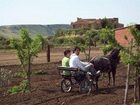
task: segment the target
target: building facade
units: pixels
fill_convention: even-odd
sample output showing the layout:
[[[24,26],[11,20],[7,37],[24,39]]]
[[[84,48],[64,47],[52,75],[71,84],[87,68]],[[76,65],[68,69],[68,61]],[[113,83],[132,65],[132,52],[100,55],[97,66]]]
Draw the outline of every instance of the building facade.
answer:
[[[132,33],[130,31],[129,27],[118,28],[118,29],[115,29],[115,38],[119,44],[122,45],[122,46],[127,47],[128,46],[128,42],[130,42],[133,39],[133,36]],[[135,26],[137,29],[140,30],[140,24],[137,24]],[[127,37],[127,40],[124,38]],[[128,41],[127,40],[128,40]]]
[[[91,28],[98,29],[105,28],[106,25],[113,26],[111,27],[117,28],[125,26],[124,25],[120,23],[119,22],[118,18],[111,18],[97,19],[87,19],[77,18],[77,21],[73,22],[71,22],[71,26],[75,29],[76,28]]]

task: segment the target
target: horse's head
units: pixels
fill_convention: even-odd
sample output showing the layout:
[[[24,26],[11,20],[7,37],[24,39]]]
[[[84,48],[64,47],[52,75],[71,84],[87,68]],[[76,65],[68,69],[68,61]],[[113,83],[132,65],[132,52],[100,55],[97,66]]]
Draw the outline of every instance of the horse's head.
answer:
[[[118,57],[120,52],[120,48],[115,48],[111,51],[110,55],[113,57]]]
[[[113,59],[119,63],[120,59],[120,58],[119,54],[121,49],[119,48],[114,48],[108,56],[109,56],[109,58],[113,60]]]

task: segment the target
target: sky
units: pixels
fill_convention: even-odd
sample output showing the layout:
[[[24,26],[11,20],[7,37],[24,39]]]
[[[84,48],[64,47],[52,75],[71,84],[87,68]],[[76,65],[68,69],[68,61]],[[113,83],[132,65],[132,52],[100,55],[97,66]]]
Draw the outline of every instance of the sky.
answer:
[[[76,21],[77,17],[84,18],[105,18],[103,17],[110,18],[117,17],[119,18],[119,22],[125,24],[125,25],[137,23],[138,25],[140,22],[140,0],[0,0],[0,26],[3,25],[8,25],[27,24],[40,24],[44,25],[51,24],[69,24],[74,21]]]

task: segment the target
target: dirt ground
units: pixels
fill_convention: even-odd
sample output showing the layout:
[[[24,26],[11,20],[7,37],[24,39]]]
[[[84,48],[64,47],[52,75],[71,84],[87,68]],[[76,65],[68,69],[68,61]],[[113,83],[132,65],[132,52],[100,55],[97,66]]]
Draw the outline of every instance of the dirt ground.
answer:
[[[121,105],[123,104],[124,94],[125,85],[126,73],[126,68],[124,65],[120,64],[118,66],[116,76],[116,86],[112,87],[114,86],[107,87],[108,79],[106,78],[101,78],[99,82],[99,92],[97,93],[92,93],[91,95],[81,94],[79,93],[78,88],[79,87],[74,87],[71,93],[62,93],[60,89],[60,82],[62,78],[61,77],[58,72],[57,67],[59,65],[61,65],[60,62],[55,62],[57,63],[48,63],[36,64],[32,65],[32,71],[43,70],[48,72],[48,74],[44,75],[32,75],[31,82],[32,88],[32,92],[30,93],[22,93],[11,95],[6,92],[6,90],[10,87],[18,84],[20,79],[21,78],[14,78],[11,80],[11,84],[9,86],[2,88],[0,88],[0,105]],[[6,69],[17,72],[18,71],[21,69],[18,65],[7,65],[5,66],[1,66],[1,68],[5,68]],[[132,103],[133,99],[133,85],[134,84],[130,83],[128,101],[129,105]],[[93,51],[94,55],[98,55],[98,50],[97,53]]]
[[[48,71],[48,74],[46,75],[33,75],[32,78],[32,92],[30,93],[21,93],[13,95],[10,95],[8,94],[4,91],[2,90],[5,90],[9,87],[5,87],[5,88],[1,90],[0,101],[0,105],[121,105],[123,104],[124,90],[125,87],[126,69],[122,64],[118,65],[117,73],[116,78],[116,86],[112,87],[114,86],[107,87],[107,78],[101,79],[99,82],[99,92],[95,94],[93,92],[92,94],[88,96],[85,94],[80,94],[77,87],[75,87],[71,93],[62,93],[60,90],[60,86],[61,76],[58,74],[57,67],[59,65],[61,64],[57,63],[51,63],[49,64],[45,64],[33,65],[32,68],[34,70],[44,70]],[[130,85],[129,90],[129,105],[133,100],[133,85]],[[17,66],[6,66],[5,68],[7,69],[14,70],[18,68]],[[15,84],[17,84],[18,79],[16,78],[15,78],[11,81],[13,81],[12,85]]]
[[[16,55],[16,51],[14,50],[0,50],[0,66],[5,65],[13,65],[20,64],[20,63],[17,56]],[[62,59],[63,55],[63,50],[64,52],[65,48],[52,48],[51,51],[50,55],[51,57],[51,62],[58,62]],[[38,56],[39,57],[35,57],[33,63],[36,64],[40,64],[45,63],[47,62],[46,53],[47,52],[43,51],[39,53]],[[98,48],[92,48],[91,53],[91,57],[98,56],[102,55],[101,50],[100,52]],[[85,59],[85,54],[83,53],[81,53],[80,56],[81,59]]]

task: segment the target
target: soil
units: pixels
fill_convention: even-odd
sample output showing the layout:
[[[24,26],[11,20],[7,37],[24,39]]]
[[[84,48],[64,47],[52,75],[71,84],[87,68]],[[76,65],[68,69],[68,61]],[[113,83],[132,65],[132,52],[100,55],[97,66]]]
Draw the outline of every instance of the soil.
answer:
[[[13,78],[11,84],[6,87],[1,88],[0,90],[1,94],[0,95],[0,105],[121,105],[123,104],[124,94],[125,85],[126,73],[126,68],[124,65],[120,64],[118,66],[116,76],[116,86],[112,86],[112,85],[108,87],[107,85],[108,81],[108,78],[104,77],[105,78],[100,78],[99,85],[99,91],[96,93],[92,93],[89,95],[84,94],[80,94],[78,90],[78,87],[74,87],[71,93],[65,93],[61,92],[60,87],[60,82],[62,78],[61,77],[58,72],[57,67],[59,64],[60,66],[60,62],[58,62],[56,63],[38,64],[32,65],[32,71],[42,70],[48,72],[48,74],[42,75],[32,75],[31,81],[32,89],[31,93],[22,93],[11,95],[6,92],[6,90],[10,87],[18,84],[20,79],[21,78]],[[129,88],[128,101],[128,105],[130,105],[133,101],[133,85],[131,82]],[[8,66],[3,66],[3,68],[17,72],[18,71],[21,69],[18,65],[10,65]]]
[[[16,51],[14,50],[0,50],[0,66],[7,65],[15,65],[20,64],[20,63],[17,56],[16,55]],[[51,58],[51,62],[58,62],[62,59],[63,55],[63,50],[64,52],[65,48],[51,48],[51,53],[50,51]],[[45,63],[47,62],[46,53],[45,51],[41,51],[38,55],[38,57],[34,57],[33,63],[36,64],[40,64]],[[101,51],[97,48],[92,48],[91,51],[91,57],[98,56],[102,55]],[[85,54],[83,53],[81,53],[80,56],[81,59],[85,59]]]

